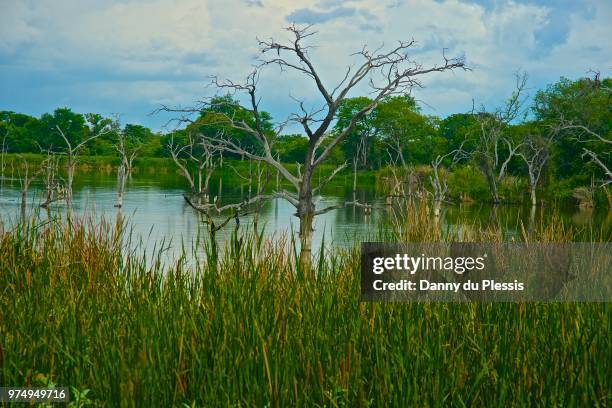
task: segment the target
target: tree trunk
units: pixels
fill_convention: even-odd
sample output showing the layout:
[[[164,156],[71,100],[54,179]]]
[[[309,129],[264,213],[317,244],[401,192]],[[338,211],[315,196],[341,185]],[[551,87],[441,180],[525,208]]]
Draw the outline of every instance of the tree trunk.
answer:
[[[46,208],[51,203],[52,199],[52,186],[49,182],[46,187],[46,197],[45,202],[40,205],[41,207]]]
[[[125,164],[122,163],[118,168],[118,175],[117,198],[117,202],[115,205],[115,207],[121,208],[123,204],[123,198],[125,186],[126,172],[126,168]]]
[[[280,173],[277,169],[276,174],[276,191],[279,191],[280,179]]]
[[[199,164],[198,169],[198,190],[197,192],[200,196],[203,192],[202,181],[202,176],[203,170],[201,166]]]
[[[313,273],[312,268],[312,248],[313,226],[314,213],[305,213],[300,216],[300,248],[299,265],[301,273],[306,277],[311,278]]]
[[[499,197],[497,185],[497,182],[494,175],[489,171],[487,171],[486,174],[487,181],[489,185],[492,200],[493,204],[499,204],[501,201]]]
[[[209,211],[206,215],[208,219],[210,246],[209,261],[209,265],[213,265],[214,271],[218,270],[217,269],[218,263],[218,248],[216,240],[216,227],[212,218],[212,217]]]
[[[24,186],[21,192],[21,205],[22,209],[24,209],[26,208],[27,200],[27,193],[28,187],[26,186]]]
[[[300,188],[298,207],[297,214],[300,220],[300,229],[299,233],[300,239],[300,248],[299,265],[300,271],[304,277],[311,278],[313,274],[312,267],[312,249],[313,223],[315,212],[315,207],[312,198],[312,189],[310,185],[311,175],[311,170],[306,168]]]
[[[497,183],[496,175],[494,174],[494,170],[491,163],[486,159],[481,159],[479,165],[485,177],[490,190],[491,197],[493,204],[500,204],[500,199],[498,194]]]
[[[354,160],[353,165],[353,191],[352,189],[353,195],[353,201],[356,201],[357,180],[357,162],[358,161]]]
[[[209,169],[206,174],[205,181],[203,189],[204,197],[204,201],[207,205],[208,204],[210,200],[210,189],[209,184],[210,186],[210,180],[212,175],[212,171]]]
[[[248,199],[250,199],[252,195],[252,162],[253,161],[249,160],[249,169],[248,188]]]
[[[536,188],[537,187],[533,186],[531,188],[531,203],[534,208],[537,204],[536,189]]]
[[[437,198],[434,201],[434,216],[437,220],[438,219],[441,213],[441,203],[442,203],[441,199]]]
[[[72,189],[74,176],[75,166],[74,159],[70,158],[69,157],[68,166],[66,192],[66,201],[69,207],[70,206],[72,205]]]
[[[534,232],[535,228],[535,222],[536,210],[536,206],[534,205],[533,204],[530,210],[530,214],[528,227],[528,231],[531,235]]]

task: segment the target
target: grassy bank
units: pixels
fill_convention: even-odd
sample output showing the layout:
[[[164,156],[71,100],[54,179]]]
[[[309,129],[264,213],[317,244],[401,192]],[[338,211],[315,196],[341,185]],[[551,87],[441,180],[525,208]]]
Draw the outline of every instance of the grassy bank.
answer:
[[[84,172],[93,171],[97,172],[102,171],[115,171],[120,161],[119,156],[91,156],[83,155],[78,158],[77,170]],[[48,156],[44,154],[28,153],[21,154],[9,153],[4,153],[4,170],[5,174],[10,174],[12,170],[15,174],[20,169],[24,167],[24,160],[36,169]],[[149,172],[174,170],[175,166],[171,158],[151,157],[136,157],[134,161],[134,171]],[[65,156],[59,155],[59,161],[60,167],[65,167],[67,158]]]
[[[27,224],[0,234],[0,381],[1,385],[21,386],[52,382],[82,392],[89,388],[87,398],[97,404],[116,406],[234,406],[316,406],[431,406],[448,405],[487,406],[524,405],[603,406],[610,404],[610,306],[606,304],[368,304],[359,302],[359,255],[357,251],[337,253],[318,263],[318,280],[309,282],[297,277],[291,255],[280,242],[247,243],[229,249],[216,265],[199,264],[191,268],[181,259],[169,269],[127,252],[121,226],[83,220],[70,223]],[[418,223],[421,214],[405,214],[402,226],[391,239],[416,240],[445,240],[431,223]],[[570,239],[573,232],[560,224],[539,225],[529,239],[540,241]],[[474,230],[472,239],[500,240],[498,230]]]
[[[163,157],[135,157],[133,172],[137,175],[144,175],[175,174],[181,178],[179,169],[171,158]],[[46,155],[30,153],[21,154],[5,153],[3,174],[8,177],[21,178],[26,163],[34,169],[39,168],[41,164],[47,157]],[[221,176],[230,179],[240,179],[245,182],[249,175],[249,166],[255,185],[257,178],[257,163],[233,158],[224,158],[223,165],[217,168],[214,173],[214,178]],[[116,156],[79,156],[77,166],[77,178],[80,173],[116,173],[120,158]],[[315,182],[323,180],[338,166],[329,164],[324,164],[319,166],[315,172]],[[335,181],[348,185],[352,183],[352,173],[346,169],[339,173]],[[359,183],[371,183],[374,179],[374,172],[366,171],[359,174]],[[58,156],[60,174],[65,174],[66,160],[65,156]],[[293,163],[285,163],[286,168],[297,175],[297,165]],[[276,177],[276,171],[272,170],[270,174],[269,186],[275,185]],[[194,163],[186,162],[187,167],[195,174],[196,170]],[[279,182],[289,185],[281,176]],[[262,180],[265,180],[265,171],[262,175]]]

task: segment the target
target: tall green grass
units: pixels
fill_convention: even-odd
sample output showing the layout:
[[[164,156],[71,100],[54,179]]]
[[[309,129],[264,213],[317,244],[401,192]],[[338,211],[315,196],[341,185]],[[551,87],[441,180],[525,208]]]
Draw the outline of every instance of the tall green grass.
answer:
[[[55,221],[39,224],[34,220],[0,233],[0,385],[7,386],[35,385],[44,378],[58,385],[91,390],[87,398],[102,406],[385,406],[605,406],[611,404],[610,373],[610,306],[606,304],[472,304],[416,303],[372,304],[359,302],[359,251],[336,251],[319,262],[317,280],[305,280],[296,275],[293,257],[285,242],[247,236],[233,242],[219,254],[218,262],[187,263],[188,254],[167,267],[154,253],[144,257],[128,250],[130,244],[123,225],[85,220]],[[406,225],[397,237],[426,240],[451,239],[434,231],[431,223],[418,224],[422,211],[404,215]],[[562,225],[540,227],[532,237],[543,240],[568,234]],[[474,227],[472,234],[486,240],[497,233]]]

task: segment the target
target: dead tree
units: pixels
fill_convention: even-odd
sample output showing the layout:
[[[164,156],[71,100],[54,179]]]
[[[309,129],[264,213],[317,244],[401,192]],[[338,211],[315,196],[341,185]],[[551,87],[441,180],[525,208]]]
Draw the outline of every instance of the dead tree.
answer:
[[[191,174],[191,173],[187,167],[186,160],[182,156],[185,150],[189,148],[189,145],[180,146],[176,145],[173,137],[168,145],[168,149],[175,164],[178,168],[181,173],[185,178],[189,184],[192,194],[196,194],[196,189],[194,179]]]
[[[357,173],[358,165],[360,161],[365,164],[367,159],[366,144],[365,146],[366,141],[364,136],[361,136],[357,148],[352,159],[353,169],[353,190],[352,188],[353,196],[353,200],[356,201],[357,183]]]
[[[64,141],[66,148],[63,154],[65,154],[67,158],[67,176],[65,188],[65,196],[67,205],[71,208],[73,194],[72,189],[75,171],[81,149],[85,147],[87,143],[101,136],[108,131],[107,127],[82,141],[75,146],[68,139],[58,124],[56,128],[58,132]]]
[[[477,125],[477,145],[472,154],[475,161],[485,177],[490,190],[492,202],[497,205],[501,202],[498,190],[500,184],[506,175],[507,168],[513,157],[517,154],[521,144],[515,143],[505,135],[504,131],[508,124],[518,117],[522,110],[525,100],[523,96],[527,80],[526,74],[516,74],[516,90],[503,107],[498,108],[493,112],[488,112],[482,107],[479,112],[473,112]],[[506,148],[505,157],[502,156],[502,150]]]
[[[531,205],[535,207],[537,203],[536,191],[543,171],[550,158],[552,145],[554,138],[554,134],[550,133],[544,136],[529,134],[525,138],[521,149],[517,154],[525,163],[527,168],[530,190]]]
[[[209,191],[209,182],[222,157],[220,149],[206,137],[199,133],[195,135],[189,131],[186,145],[180,146],[176,144],[173,137],[168,147],[173,160],[189,184],[192,194],[203,197],[204,201],[208,201]],[[189,169],[188,160],[192,162],[197,170],[194,176]]]
[[[121,208],[123,205],[123,199],[127,174],[127,167],[125,163],[121,160],[117,170],[117,201],[113,207]]]
[[[51,203],[63,199],[65,195],[65,190],[62,186],[58,174],[58,160],[56,154],[49,150],[48,149],[46,159],[41,164],[41,170],[44,175],[45,195],[45,201],[39,205],[42,207],[47,209]]]
[[[204,194],[204,200],[208,203],[210,194],[210,179],[217,168],[223,164],[223,156],[222,151],[209,142],[206,138],[201,138],[200,143],[203,153],[203,166],[198,166],[198,188],[199,194]],[[202,170],[205,170],[204,178],[202,175]],[[202,179],[204,183],[202,186]]]
[[[397,160],[395,160],[390,150],[389,147],[386,151],[389,157],[389,168],[392,174],[393,178],[385,177],[388,182],[388,190],[389,192],[386,197],[386,206],[392,206],[394,198],[404,197],[403,184],[400,178],[397,174]]]
[[[442,203],[445,201],[448,188],[447,182],[451,169],[455,167],[466,155],[463,149],[463,144],[458,148],[444,155],[439,155],[431,161],[432,174],[430,174],[429,179],[433,189],[434,215],[436,219],[440,216],[441,208]],[[451,159],[449,165],[443,169],[442,166],[447,159]]]
[[[44,170],[43,167],[39,168],[36,172],[30,173],[29,163],[26,159],[20,156],[23,163],[22,167],[24,171],[23,177],[20,177],[21,191],[21,204],[22,212],[24,212],[27,205],[27,196],[29,188],[31,184],[38,176]]]
[[[257,161],[265,162],[280,173],[293,188],[294,192],[278,191],[267,196],[282,196],[295,206],[300,223],[299,229],[300,243],[299,270],[306,276],[311,276],[313,222],[315,217],[354,202],[317,209],[312,198],[345,166],[339,167],[317,185],[313,184],[313,175],[316,168],[327,160],[332,152],[353,130],[357,122],[375,109],[381,100],[390,95],[408,93],[411,88],[423,86],[418,79],[423,75],[457,69],[466,69],[463,58],[448,59],[443,53],[442,64],[426,67],[410,59],[407,52],[415,45],[415,41],[401,42],[385,52],[381,47],[371,51],[365,46],[355,54],[363,60],[355,66],[348,67],[342,80],[333,88],[326,86],[310,56],[311,47],[303,42],[316,33],[308,27],[302,28],[292,25],[286,29],[291,35],[290,41],[260,40],[261,62],[247,78],[245,83],[236,83],[229,80],[224,81],[214,78],[212,82],[220,91],[246,93],[249,101],[248,109],[253,119],[252,124],[223,113],[222,124],[245,133],[257,145],[258,149],[247,149],[228,137],[212,137],[211,142],[229,152]],[[322,101],[322,107],[309,109],[303,101],[297,101],[299,111],[289,116],[287,121],[280,124],[272,135],[264,130],[258,93],[258,80],[261,70],[271,65],[306,76],[315,86]],[[273,156],[272,143],[289,121],[301,125],[308,138],[308,145],[305,159],[298,174],[293,173]],[[363,83],[368,83],[371,89],[371,103],[355,113],[345,128],[330,137],[328,143],[322,143],[341,103],[352,90]],[[177,112],[197,113],[210,106],[209,100],[204,100],[197,107],[190,109],[174,109],[163,106],[161,110]]]
[[[274,198],[276,195],[259,195],[245,200],[239,203],[229,204],[223,206],[219,206],[216,199],[209,203],[197,203],[193,201],[189,195],[185,194],[183,196],[188,205],[200,213],[203,217],[204,222],[208,225],[208,229],[210,238],[209,241],[211,246],[213,263],[217,261],[218,255],[218,249],[216,239],[216,233],[229,224],[230,220],[235,220],[235,237],[237,240],[237,232],[240,225],[240,218],[259,211],[261,207],[252,208],[253,205],[260,205],[264,200]],[[215,222],[213,214],[221,214],[230,211],[232,215],[225,216],[222,220]],[[255,227],[254,236],[258,235],[255,223]]]
[[[590,161],[596,164],[602,169],[606,176],[608,180],[602,180],[600,187],[604,187],[611,183],[612,183],[612,172],[604,162],[600,158],[598,154],[589,149],[583,148],[583,153],[582,157],[588,157]]]
[[[117,171],[117,203],[113,206],[120,208],[123,206],[123,199],[126,181],[130,174],[133,168],[133,162],[141,146],[138,144],[134,146],[128,146],[127,136],[123,130],[119,129],[117,131],[117,140],[114,146],[118,153],[120,158],[120,162]]]

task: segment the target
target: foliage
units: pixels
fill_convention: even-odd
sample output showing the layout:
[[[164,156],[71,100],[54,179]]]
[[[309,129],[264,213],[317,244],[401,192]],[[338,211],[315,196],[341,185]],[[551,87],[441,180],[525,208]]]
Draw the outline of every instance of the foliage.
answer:
[[[598,177],[602,177],[602,172],[595,164],[586,162],[582,155],[583,147],[592,150],[610,164],[610,147],[585,134],[583,129],[574,127],[571,125],[581,125],[609,140],[612,140],[612,118],[611,99],[612,78],[607,78],[600,80],[597,74],[596,79],[582,78],[574,81],[564,78],[542,90],[538,91],[534,100],[533,109],[536,118],[542,125],[560,133],[558,140],[555,146],[556,154],[554,160],[553,170],[556,177],[561,179],[574,177],[579,174],[588,180],[593,173]]]
[[[489,192],[486,181],[482,173],[475,169],[473,165],[468,165],[458,167],[451,175],[450,173],[448,183],[450,196],[457,199],[461,197],[462,194],[467,198],[474,200],[485,200],[488,198]]]
[[[308,139],[301,135],[296,134],[292,135],[283,135],[277,138],[274,143],[273,148],[275,155],[279,157],[281,162],[286,163],[302,163],[304,162],[307,149]]]

